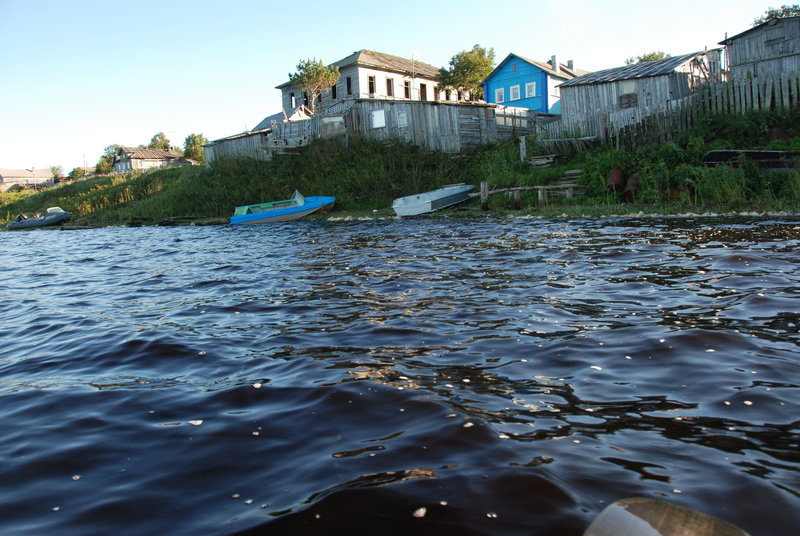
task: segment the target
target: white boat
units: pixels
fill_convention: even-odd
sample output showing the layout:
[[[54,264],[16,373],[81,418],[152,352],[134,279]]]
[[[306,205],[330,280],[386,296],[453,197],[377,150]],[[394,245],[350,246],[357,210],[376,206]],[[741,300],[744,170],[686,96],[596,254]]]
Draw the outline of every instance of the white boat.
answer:
[[[460,203],[469,199],[469,194],[477,188],[473,185],[458,184],[444,187],[437,190],[408,196],[395,199],[392,206],[395,212],[399,216],[412,216],[431,212]]]

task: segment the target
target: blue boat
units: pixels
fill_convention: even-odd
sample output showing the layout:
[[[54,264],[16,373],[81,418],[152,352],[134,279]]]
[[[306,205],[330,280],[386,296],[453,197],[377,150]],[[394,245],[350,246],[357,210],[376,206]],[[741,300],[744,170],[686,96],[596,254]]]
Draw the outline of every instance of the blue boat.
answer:
[[[230,224],[246,224],[276,222],[295,220],[316,212],[328,210],[335,202],[335,197],[323,196],[305,197],[296,191],[291,199],[235,207],[234,214],[230,219]]]

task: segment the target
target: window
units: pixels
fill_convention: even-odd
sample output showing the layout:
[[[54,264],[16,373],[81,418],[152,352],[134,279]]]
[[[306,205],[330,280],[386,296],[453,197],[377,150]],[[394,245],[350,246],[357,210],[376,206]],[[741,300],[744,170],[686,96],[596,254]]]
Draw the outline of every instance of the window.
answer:
[[[372,75],[368,77],[368,91],[370,95],[374,95],[376,91],[376,79],[374,75]]]
[[[619,96],[618,101],[620,109],[631,108],[638,106],[638,96],[636,92],[636,81],[630,80],[621,82],[619,86]]]
[[[289,97],[290,107],[292,109],[293,109],[297,106],[296,102],[296,98],[294,93],[290,93]]]
[[[495,89],[495,102],[497,103],[501,103],[505,102],[505,95],[504,88],[499,88]]]
[[[512,72],[516,73],[518,69],[517,63],[516,62],[512,62],[511,67]]]
[[[536,82],[529,82],[531,83],[526,83],[525,88],[525,97],[528,98],[532,98],[536,96]]]
[[[352,81],[351,77],[346,77],[346,95],[350,96],[353,94],[352,87]]]
[[[423,101],[427,100],[427,85],[423,83],[421,84],[420,85],[420,100],[424,100]]]
[[[309,97],[307,92],[304,92],[303,95],[303,104],[308,107],[309,105]]]
[[[510,87],[509,98],[510,101],[519,100],[520,98],[520,87],[519,85],[515,85]]]
[[[445,92],[445,99],[446,101],[450,101],[452,96],[452,92],[451,89],[447,89]]]
[[[404,84],[404,96],[407,100],[411,98],[411,82],[405,79]]]
[[[334,100],[338,99],[337,98],[337,86],[334,84],[331,88],[331,98]]]
[[[393,97],[394,95],[394,83],[393,78],[387,78],[386,81],[386,96],[389,97]]]

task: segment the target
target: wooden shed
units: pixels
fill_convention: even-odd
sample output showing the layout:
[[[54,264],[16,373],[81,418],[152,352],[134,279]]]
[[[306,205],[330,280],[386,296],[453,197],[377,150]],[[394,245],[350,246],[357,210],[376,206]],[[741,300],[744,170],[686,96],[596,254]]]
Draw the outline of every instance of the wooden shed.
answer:
[[[562,123],[561,128],[566,131],[579,132],[583,135],[602,137],[608,123],[614,123],[616,128],[621,128],[628,122],[638,121],[643,117],[669,108],[671,104],[690,95],[704,84],[719,81],[722,76],[721,67],[721,48],[698,52],[599,71],[578,77],[561,84]],[[627,113],[630,109],[637,113]]]
[[[790,17],[769,21],[727,38],[718,44],[726,46],[729,73],[729,78],[734,81],[790,73],[800,72],[800,17]]]

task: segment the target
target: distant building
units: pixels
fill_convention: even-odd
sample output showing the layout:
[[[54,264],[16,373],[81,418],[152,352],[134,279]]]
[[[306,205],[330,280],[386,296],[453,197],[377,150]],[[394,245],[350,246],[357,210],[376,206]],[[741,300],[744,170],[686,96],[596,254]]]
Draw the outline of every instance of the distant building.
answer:
[[[769,21],[727,38],[718,44],[726,46],[728,62],[729,78],[733,80],[754,78],[780,74],[800,72],[800,17],[789,17]]]
[[[511,53],[501,62],[483,82],[485,102],[525,108],[541,113],[561,113],[560,95],[559,85],[587,71],[575,71],[572,60],[560,65],[554,55],[549,62],[540,62]]]
[[[37,188],[53,186],[54,182],[54,177],[52,172],[48,169],[37,169],[0,169],[0,191],[6,191],[15,186],[22,188]]]
[[[459,99],[454,92],[440,91],[437,80],[439,73],[438,68],[420,61],[367,50],[360,50],[332,64],[340,69],[340,77],[337,83],[332,89],[321,96],[316,107],[325,108],[345,100],[361,98],[392,100],[437,101],[454,101]],[[309,106],[308,95],[288,81],[276,87],[282,92],[282,108],[288,116],[301,105]]]
[[[143,170],[168,167],[194,165],[194,162],[184,157],[172,149],[167,150],[148,147],[121,147],[115,156],[113,162],[113,167],[115,172],[123,172],[135,170]]]

